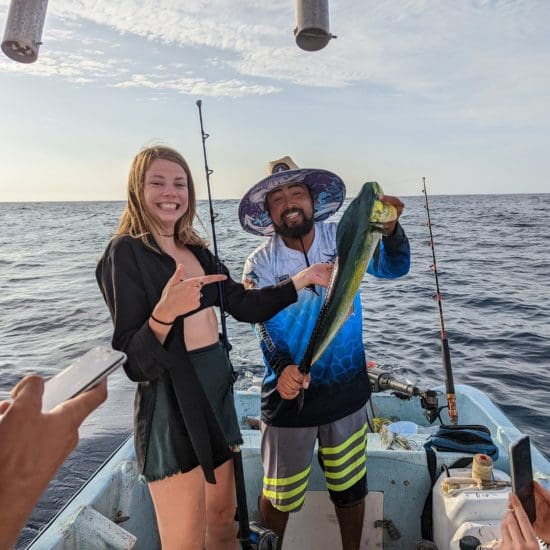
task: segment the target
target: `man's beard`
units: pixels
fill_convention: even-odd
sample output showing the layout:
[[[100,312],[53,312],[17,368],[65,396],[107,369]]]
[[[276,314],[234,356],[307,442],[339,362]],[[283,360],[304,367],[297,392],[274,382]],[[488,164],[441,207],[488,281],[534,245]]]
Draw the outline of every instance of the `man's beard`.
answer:
[[[303,219],[302,223],[298,225],[288,226],[284,219],[285,212],[282,213],[280,225],[273,223],[276,233],[280,234],[283,238],[297,239],[306,235],[312,230],[314,223],[313,215],[309,219],[301,208],[299,211],[302,215]]]

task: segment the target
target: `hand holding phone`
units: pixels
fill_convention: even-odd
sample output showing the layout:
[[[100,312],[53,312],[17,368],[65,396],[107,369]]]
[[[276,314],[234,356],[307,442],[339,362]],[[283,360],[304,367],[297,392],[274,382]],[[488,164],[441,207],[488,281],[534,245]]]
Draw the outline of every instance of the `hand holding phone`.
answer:
[[[510,446],[510,464],[512,484],[512,490],[518,497],[531,523],[534,523],[536,519],[536,513],[531,459],[530,444],[529,437],[524,436]]]
[[[45,385],[43,378],[37,375],[26,375],[11,391],[12,402],[6,401],[0,402],[0,413],[4,413],[0,421],[0,508],[2,515],[0,522],[0,548],[12,548],[25,522],[48,483],[68,455],[76,445],[78,440],[78,429],[87,416],[107,398],[106,384],[99,384],[85,393],[70,400],[65,405],[47,414],[41,412],[40,407]]]
[[[80,394],[95,386],[126,361],[126,354],[107,347],[98,346],[75,360],[72,364],[50,379],[45,383],[41,409],[46,412],[50,410],[59,404]]]

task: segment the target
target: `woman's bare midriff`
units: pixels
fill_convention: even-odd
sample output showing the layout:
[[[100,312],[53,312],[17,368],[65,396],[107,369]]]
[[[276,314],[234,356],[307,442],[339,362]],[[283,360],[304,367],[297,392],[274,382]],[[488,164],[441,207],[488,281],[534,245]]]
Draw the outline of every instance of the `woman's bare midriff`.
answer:
[[[184,338],[186,349],[189,351],[205,347],[215,343],[219,340],[218,326],[218,322],[213,308],[211,307],[200,311],[184,319]]]
[[[209,307],[194,314],[184,319],[184,340],[186,348],[189,351],[202,348],[214,344],[219,340],[218,321],[213,307]],[[184,268],[184,279],[206,275],[204,270],[192,252],[185,247],[169,252],[175,260],[177,264],[183,264]]]

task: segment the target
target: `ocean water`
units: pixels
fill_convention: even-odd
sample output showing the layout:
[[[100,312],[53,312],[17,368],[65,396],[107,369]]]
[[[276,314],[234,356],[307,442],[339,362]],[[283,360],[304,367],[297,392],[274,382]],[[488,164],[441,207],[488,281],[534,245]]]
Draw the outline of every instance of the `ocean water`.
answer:
[[[547,216],[550,206],[550,194],[532,195],[433,196],[430,203],[446,330],[450,346],[455,383],[468,383],[486,392],[548,457],[550,453],[550,238]],[[94,267],[116,226],[123,207],[123,202],[0,204],[0,312],[0,399],[5,398],[8,392],[22,376],[35,371],[48,378],[90,347],[110,342],[111,323],[94,278]],[[432,297],[436,289],[430,266],[432,262],[423,196],[404,197],[406,208],[401,221],[409,237],[413,253],[410,275],[395,281],[378,280],[366,275],[362,285],[364,328],[367,358],[423,387],[432,387],[443,382],[437,306]],[[109,379],[110,400],[89,419],[81,430],[81,442],[40,501],[22,535],[17,547],[23,548],[62,505],[131,431],[133,384],[120,372]],[[262,240],[242,231],[237,220],[238,200],[215,201],[219,254],[237,280],[246,257]],[[249,326],[229,320],[228,328],[233,347],[233,364],[242,368],[238,386],[258,386],[262,371],[259,351]],[[209,228],[207,204],[200,202],[198,213]]]

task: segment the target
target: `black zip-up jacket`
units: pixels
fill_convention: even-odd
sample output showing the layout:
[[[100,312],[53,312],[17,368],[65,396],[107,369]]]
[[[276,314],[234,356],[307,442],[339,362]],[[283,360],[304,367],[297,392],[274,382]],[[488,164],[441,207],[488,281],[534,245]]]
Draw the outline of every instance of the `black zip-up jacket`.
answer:
[[[183,336],[183,316],[178,316],[163,345],[158,341],[149,327],[148,319],[159,300],[163,289],[177,267],[174,259],[160,250],[154,240],[150,239],[151,249],[138,238],[123,236],[112,239],[96,268],[96,277],[114,323],[113,348],[125,352],[129,358],[124,369],[131,380],[138,382],[135,400],[134,420],[136,456],[141,473],[144,468],[156,392],[156,383],[161,378],[173,389],[168,421],[173,434],[182,434],[173,440],[174,449],[183,473],[200,464],[207,481],[215,483],[213,470],[232,456],[213,412],[189,359]],[[225,308],[236,320],[253,323],[265,321],[298,298],[292,281],[256,290],[248,290],[230,278],[227,268],[221,264],[221,271],[229,277],[222,283]],[[217,274],[215,258],[207,248],[189,245],[188,247],[203,267],[205,274]],[[201,307],[192,313],[211,306],[219,306],[218,285],[213,284],[202,287]]]

